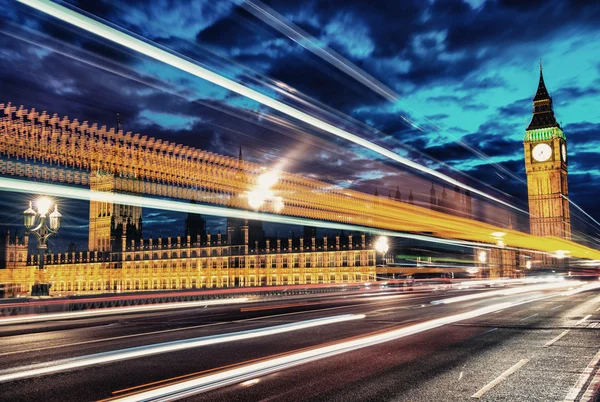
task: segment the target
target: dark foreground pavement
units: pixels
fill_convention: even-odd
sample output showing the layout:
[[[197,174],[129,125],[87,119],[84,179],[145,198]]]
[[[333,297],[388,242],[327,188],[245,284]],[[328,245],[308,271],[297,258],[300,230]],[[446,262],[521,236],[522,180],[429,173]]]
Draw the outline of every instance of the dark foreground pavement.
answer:
[[[507,302],[527,302],[471,319],[459,321],[405,337],[262,375],[258,374],[217,389],[193,394],[189,400],[253,401],[257,400],[298,401],[428,401],[465,400],[546,401],[579,400],[594,386],[599,364],[592,364],[600,349],[600,292],[590,291],[567,296],[556,291],[489,297],[448,304],[434,304],[430,302],[469,293],[456,291],[414,292],[390,290],[367,295],[344,295],[301,297],[258,303],[200,307],[189,309],[4,326],[0,328],[0,376],[53,366],[58,362],[92,354],[103,357],[111,351],[263,328],[349,314],[365,314],[360,318],[247,339],[243,338],[175,351],[162,351],[154,354],[14,380],[4,380],[0,385],[0,400],[87,401],[138,395],[142,392],[217,373],[327,345],[334,345],[346,339],[362,339],[367,334],[380,333]],[[588,376],[581,376],[589,365]]]

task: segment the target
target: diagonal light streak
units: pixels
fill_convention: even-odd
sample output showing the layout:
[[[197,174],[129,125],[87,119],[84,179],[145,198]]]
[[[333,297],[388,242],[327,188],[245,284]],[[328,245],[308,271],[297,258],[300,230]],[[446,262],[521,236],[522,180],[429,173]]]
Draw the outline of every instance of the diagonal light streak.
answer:
[[[266,5],[257,0],[232,0],[237,4],[241,4],[249,12],[317,56],[329,63],[394,104],[401,104],[410,111],[417,114],[438,131],[455,136],[443,129],[433,121],[400,101],[399,94],[335,51],[323,45],[314,37]],[[523,179],[494,161],[486,154],[461,140],[457,140],[456,143],[492,165],[496,168],[520,182],[525,183]],[[423,132],[426,132],[415,123],[403,116],[399,117],[407,124]],[[408,148],[405,144],[401,145]]]
[[[337,316],[321,318],[263,328],[182,340],[125,349],[77,357],[56,362],[49,366],[45,363],[5,370],[5,374],[0,374],[0,383],[76,369],[121,361],[164,353],[169,353],[222,343],[253,339],[270,335],[274,335],[326,325],[366,318],[364,314],[346,314]]]
[[[373,335],[368,335],[357,339],[342,341],[332,345],[319,347],[309,350],[267,360],[233,369],[226,370],[205,376],[119,398],[117,401],[168,401],[181,399],[214,389],[252,379],[289,368],[337,355],[399,339],[458,322],[478,317],[505,309],[547,298],[548,295],[518,302],[506,302],[461,313],[430,320],[417,324]]]
[[[319,219],[302,218],[249,211],[237,209],[198,204],[125,194],[96,191],[92,191],[88,189],[45,183],[29,182],[29,181],[0,177],[0,191],[6,191],[68,198],[89,201],[96,201],[113,203],[185,213],[202,214],[224,217],[259,220],[269,222],[293,225],[305,225],[338,230],[363,232],[394,237],[410,238],[418,240],[457,246],[494,248],[495,246],[491,244],[468,241],[437,238],[430,236],[399,232],[362,226],[318,220]],[[531,252],[537,251],[527,250]]]
[[[193,302],[167,303],[157,305],[153,305],[130,307],[120,307],[95,310],[72,312],[29,315],[5,318],[0,318],[0,326],[7,325],[11,325],[17,323],[25,323],[45,321],[63,320],[120,314],[150,311],[178,309],[183,308],[190,308],[202,306],[242,303],[249,303],[248,298],[237,298],[222,300],[205,300]]]
[[[414,169],[433,176],[478,195],[526,214],[527,212],[509,203],[460,182],[448,176],[403,157],[383,147],[314,117],[257,91],[200,66],[184,56],[167,51],[155,44],[149,43],[70,9],[47,0],[17,0],[21,3],[110,41],[118,44],[147,56],[246,97],[319,129],[359,145],[392,160]]]

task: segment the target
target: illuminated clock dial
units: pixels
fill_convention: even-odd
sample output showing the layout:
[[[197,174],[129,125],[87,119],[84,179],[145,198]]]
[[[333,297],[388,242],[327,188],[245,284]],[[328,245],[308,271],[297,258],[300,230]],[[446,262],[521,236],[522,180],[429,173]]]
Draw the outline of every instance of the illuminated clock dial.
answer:
[[[552,149],[549,145],[545,143],[541,143],[534,146],[532,150],[532,155],[535,161],[539,162],[543,162],[549,160],[552,155]]]
[[[566,145],[564,144],[562,144],[561,149],[562,159],[565,163],[567,159]]]

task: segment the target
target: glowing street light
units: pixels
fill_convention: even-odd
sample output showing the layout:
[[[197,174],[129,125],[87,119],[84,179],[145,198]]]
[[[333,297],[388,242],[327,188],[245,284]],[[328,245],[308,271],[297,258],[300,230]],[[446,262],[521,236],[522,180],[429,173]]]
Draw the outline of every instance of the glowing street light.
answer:
[[[526,269],[530,270],[532,267],[532,262],[529,260],[528,260],[525,265],[526,267]]]
[[[478,257],[479,262],[483,264],[486,263],[487,259],[487,252],[483,250],[479,252]]]
[[[568,251],[564,250],[557,250],[555,254],[555,258],[560,259],[564,259],[566,257],[566,253],[568,253]]]
[[[384,255],[388,252],[389,248],[388,238],[385,236],[380,236],[376,242],[375,245],[375,250],[383,255]]]
[[[50,237],[57,234],[61,224],[62,216],[58,210],[56,204],[54,204],[54,210],[48,214],[52,206],[52,200],[47,197],[40,197],[35,202],[36,209],[33,208],[33,203],[30,201],[28,209],[23,212],[24,225],[27,233],[36,236],[39,256],[39,268],[42,272],[44,267],[45,253],[47,249],[47,242]]]
[[[385,236],[380,236],[377,240],[374,245],[374,247],[377,253],[381,253],[381,255],[384,265],[386,262],[386,255],[389,249],[389,245],[388,238]]]

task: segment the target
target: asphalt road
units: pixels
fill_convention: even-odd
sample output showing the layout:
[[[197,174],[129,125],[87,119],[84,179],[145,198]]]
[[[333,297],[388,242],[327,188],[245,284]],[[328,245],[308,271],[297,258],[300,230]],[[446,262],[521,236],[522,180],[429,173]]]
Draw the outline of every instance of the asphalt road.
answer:
[[[600,292],[595,290],[569,295],[561,294],[565,289],[534,291],[511,295],[494,295],[495,289],[473,290],[404,291],[392,289],[364,294],[330,294],[185,309],[0,326],[0,400],[82,401],[141,396],[153,390],[159,394],[168,387],[188,387],[189,391],[173,393],[172,398],[186,397],[190,400],[252,401],[257,400],[298,401],[400,401],[477,400],[536,401],[565,400],[570,394],[578,401],[592,386],[600,365],[594,363],[600,349]],[[399,330],[395,339],[324,357],[326,348],[387,334]],[[301,353],[312,353],[316,356],[262,372],[258,369],[280,359],[295,359]],[[220,386],[190,387],[187,382],[226,375],[232,376]],[[431,302],[480,293],[486,297],[446,304]],[[473,312],[482,315],[453,319],[458,314],[469,314]],[[237,370],[251,370],[244,376],[234,376]],[[449,320],[429,327],[432,320]],[[404,334],[413,328],[420,328],[418,333]],[[589,377],[581,377],[589,365]],[[323,321],[333,317],[339,322]]]

